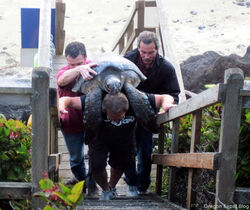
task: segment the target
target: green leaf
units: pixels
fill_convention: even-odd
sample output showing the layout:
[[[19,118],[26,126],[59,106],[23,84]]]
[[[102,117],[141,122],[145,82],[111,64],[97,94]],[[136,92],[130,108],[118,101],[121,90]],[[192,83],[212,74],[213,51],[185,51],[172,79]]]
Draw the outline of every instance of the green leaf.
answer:
[[[79,198],[82,192],[83,187],[84,185],[84,181],[81,181],[79,182],[73,186],[72,190],[70,195],[68,195],[68,199],[74,203],[77,202],[77,201]]]
[[[43,209],[44,210],[54,210],[50,205],[46,205]]]
[[[71,193],[71,189],[61,183],[59,183],[60,189],[61,187],[62,192],[68,194],[66,193],[70,194]]]
[[[52,181],[48,178],[44,178],[40,180],[39,183],[41,189],[43,190],[48,189],[52,189],[54,185],[53,181]]]
[[[82,191],[84,184],[85,181],[81,181],[77,183],[73,186],[72,191],[72,193],[77,194],[81,194],[82,192]]]
[[[10,170],[12,171],[9,171],[7,176],[8,180],[17,180],[17,178],[15,174],[14,175],[14,171]]]
[[[72,206],[72,205],[71,201],[67,198],[68,197],[63,194],[59,192],[54,192],[53,194],[57,195],[57,196],[65,202],[70,206]]]
[[[250,112],[249,112],[247,113],[246,114],[246,122],[250,124]]]

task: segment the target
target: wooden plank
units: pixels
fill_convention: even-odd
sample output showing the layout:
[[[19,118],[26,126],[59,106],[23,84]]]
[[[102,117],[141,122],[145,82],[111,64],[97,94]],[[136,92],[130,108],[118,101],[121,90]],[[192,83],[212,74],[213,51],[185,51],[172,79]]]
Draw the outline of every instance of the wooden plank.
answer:
[[[226,86],[225,84],[217,84],[215,87],[207,89],[207,90],[187,100],[182,103],[177,105],[177,106],[172,108],[166,113],[157,117],[157,123],[160,124],[164,123],[191,113],[199,109],[202,109],[212,105],[223,101],[225,92]]]
[[[59,169],[60,162],[62,154],[60,153],[56,153],[58,154],[50,154],[49,157],[49,162],[48,164],[50,165],[48,167],[49,169],[50,174],[52,172],[58,171]]]
[[[140,0],[136,2],[138,10],[137,11],[137,27],[139,31],[139,33],[143,31],[144,29],[144,23],[145,7],[145,2],[144,0]]]
[[[244,89],[241,89],[240,92],[240,96],[242,96],[242,108],[250,108],[250,81],[246,81],[245,79],[244,84]]]
[[[156,7],[156,1],[145,1],[145,7]]]
[[[242,99],[242,108],[250,108],[250,97],[248,97],[244,96]]]
[[[14,94],[27,95],[31,95],[32,93],[32,88],[22,87],[0,87],[0,94]]]
[[[65,39],[64,22],[65,14],[65,3],[57,1],[56,4],[56,55],[60,55],[63,54],[64,45]]]
[[[135,21],[131,22],[132,23],[128,26],[126,36],[126,43],[128,43],[130,38],[133,33],[134,29],[134,22]],[[133,49],[133,44],[132,44],[126,49],[129,51]],[[121,49],[120,53],[122,51]]]
[[[125,48],[122,50],[120,54],[123,55],[125,54],[133,43],[135,39],[138,34],[137,35],[136,31],[133,31],[133,32],[128,41]]]
[[[163,166],[161,165],[157,165],[156,174],[156,193],[159,195],[161,195],[162,187],[162,182]],[[161,125],[160,129],[158,145],[158,154],[163,154],[164,152],[164,144],[166,137],[166,130],[165,125]]]
[[[48,174],[48,154],[49,148],[48,150],[49,136],[49,74],[50,68],[40,67],[38,68],[34,68],[32,72],[32,86],[33,90],[32,103],[32,184],[33,192],[39,191],[39,182],[43,177],[42,173],[47,172]],[[32,197],[32,206],[35,208],[41,207],[44,204],[38,198]]]
[[[132,22],[134,22],[134,18],[136,14],[138,8],[136,6],[136,2],[134,7],[133,7],[131,15],[129,17],[127,22],[122,31],[118,37],[118,38],[114,43],[112,48],[111,48],[113,52],[115,50],[120,41],[120,39],[124,39],[122,38],[124,37],[126,32],[127,32],[127,30]]]
[[[174,120],[173,121],[172,135],[171,150],[171,154],[176,153],[178,152],[179,140],[179,129],[180,119],[178,118]],[[174,199],[174,194],[175,196],[174,190],[175,182],[176,172],[176,168],[174,167],[170,167],[169,170],[169,182],[168,199],[169,201],[173,201]]]
[[[140,0],[136,2],[138,10],[137,11],[137,27],[139,31],[139,33],[143,31],[144,29],[144,23],[145,7],[145,2],[144,0]]]
[[[200,109],[193,114],[192,129],[191,140],[190,149],[190,153],[194,153],[195,151],[195,146],[200,142],[201,124],[202,112]],[[187,200],[187,209],[191,209],[191,205],[193,201],[194,203],[194,193],[196,192],[193,192],[192,187],[193,179],[195,172],[193,168],[192,168],[188,170],[188,181]]]
[[[21,106],[30,105],[31,101],[31,99],[32,89],[27,87],[0,87],[0,104],[5,105],[19,105]]]
[[[238,205],[239,209],[241,204],[242,205],[241,208],[245,207],[244,206],[244,204],[250,204],[250,188],[247,188],[240,187],[236,188],[234,195],[234,202],[240,205]]]
[[[238,68],[228,69],[225,72],[224,80],[227,84],[225,96],[225,100],[224,105],[222,111],[222,116],[220,134],[219,151],[221,154],[221,163],[220,170],[217,171],[216,184],[216,197],[215,206],[219,205],[222,203],[226,205],[233,205],[233,198],[235,187],[235,179],[238,149],[239,133],[241,113],[241,103],[242,99],[239,94],[240,94],[240,89],[242,89],[244,80],[244,76],[242,70]]]
[[[32,186],[31,183],[19,182],[0,182],[0,199],[23,199],[30,198],[31,196],[31,190]]]
[[[210,170],[218,169],[219,167],[220,153],[177,153],[173,154],[154,154],[152,160],[153,164],[158,164],[166,166],[183,167],[191,168],[195,168],[212,169]]]

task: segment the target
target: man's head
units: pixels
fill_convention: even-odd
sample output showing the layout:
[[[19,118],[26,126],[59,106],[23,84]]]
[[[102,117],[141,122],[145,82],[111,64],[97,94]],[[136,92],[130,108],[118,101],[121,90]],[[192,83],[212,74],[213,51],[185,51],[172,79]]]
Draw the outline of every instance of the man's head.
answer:
[[[125,116],[125,114],[129,107],[129,103],[127,97],[122,93],[120,92],[114,95],[110,94],[106,94],[106,95],[103,100],[102,105],[102,111],[107,113],[107,117],[111,120],[118,122],[124,118]]]
[[[146,65],[151,65],[154,61],[156,57],[159,47],[159,42],[154,32],[146,31],[144,31],[139,34],[137,44],[140,55],[142,59],[142,62]]]
[[[74,68],[80,65],[84,65],[86,61],[87,56],[86,49],[84,44],[80,42],[72,42],[68,44],[65,49],[65,56],[66,58],[70,69],[73,68]]]

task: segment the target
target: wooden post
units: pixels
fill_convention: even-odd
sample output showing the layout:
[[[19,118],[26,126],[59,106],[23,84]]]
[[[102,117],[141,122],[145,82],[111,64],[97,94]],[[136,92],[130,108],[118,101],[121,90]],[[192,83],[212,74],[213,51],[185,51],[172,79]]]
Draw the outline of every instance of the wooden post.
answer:
[[[193,114],[192,131],[191,142],[190,149],[190,153],[194,153],[195,151],[195,145],[199,143],[200,141],[201,126],[202,110],[198,110]],[[187,201],[187,209],[191,209],[192,205],[191,205],[194,198],[194,196],[192,190],[192,185],[195,169],[191,168],[189,169],[188,170],[188,184]]]
[[[241,108],[242,100],[240,96],[240,90],[243,86],[244,78],[242,70],[238,68],[233,68],[225,71],[224,81],[227,85],[225,96],[224,104],[222,112],[221,131],[220,137],[219,150],[222,154],[221,159],[220,168],[217,172],[216,183],[216,193],[215,208],[226,208],[230,206],[234,205],[233,200],[234,193],[235,187],[235,179],[234,177],[236,173],[237,156],[238,150],[239,133],[241,113]]]
[[[63,54],[65,38],[64,22],[65,14],[65,3],[62,2],[62,0],[56,0],[56,55],[60,55]]]
[[[166,131],[165,131],[166,129],[164,124],[162,124],[160,128],[160,130],[158,142],[158,154],[163,154],[164,152],[164,144],[166,137]],[[163,166],[161,165],[157,165],[156,178],[156,193],[159,195],[161,195],[162,189],[162,178]]]
[[[43,172],[48,173],[48,151],[49,129],[49,79],[49,68],[41,67],[33,69],[32,75],[32,86],[33,90],[32,99],[32,193],[39,191],[39,182],[42,177],[43,179]],[[32,206],[36,209],[43,207],[43,202],[37,198],[32,197]]]
[[[138,10],[137,11],[137,28],[139,32],[139,33],[143,31],[144,29],[144,17],[145,13],[144,15],[145,11],[145,2],[144,0],[140,0],[136,2]]]
[[[172,138],[171,149],[171,153],[175,153],[178,152],[179,140],[179,118],[173,121]],[[169,201],[173,201],[174,199],[174,184],[175,180],[176,168],[174,167],[170,167],[169,170],[169,182],[168,195],[168,199]]]

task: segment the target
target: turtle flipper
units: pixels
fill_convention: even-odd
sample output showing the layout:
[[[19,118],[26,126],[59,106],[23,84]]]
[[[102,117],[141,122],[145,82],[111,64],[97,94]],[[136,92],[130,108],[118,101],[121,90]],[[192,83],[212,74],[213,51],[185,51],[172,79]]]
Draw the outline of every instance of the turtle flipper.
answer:
[[[72,92],[80,92],[82,83],[84,83],[84,80],[82,76],[81,76],[79,77],[78,78],[78,79],[76,83],[72,89]]]
[[[87,94],[85,100],[85,104],[83,114],[83,120],[85,128],[85,144],[89,144],[89,142],[96,138],[100,128],[102,120],[102,90],[99,88],[94,89],[91,93]]]
[[[128,83],[124,83],[124,89],[128,98],[130,105],[136,116],[138,124],[145,128],[147,130],[153,133],[159,133],[160,126],[156,123],[156,114],[150,103],[148,98],[146,94],[140,91]]]

